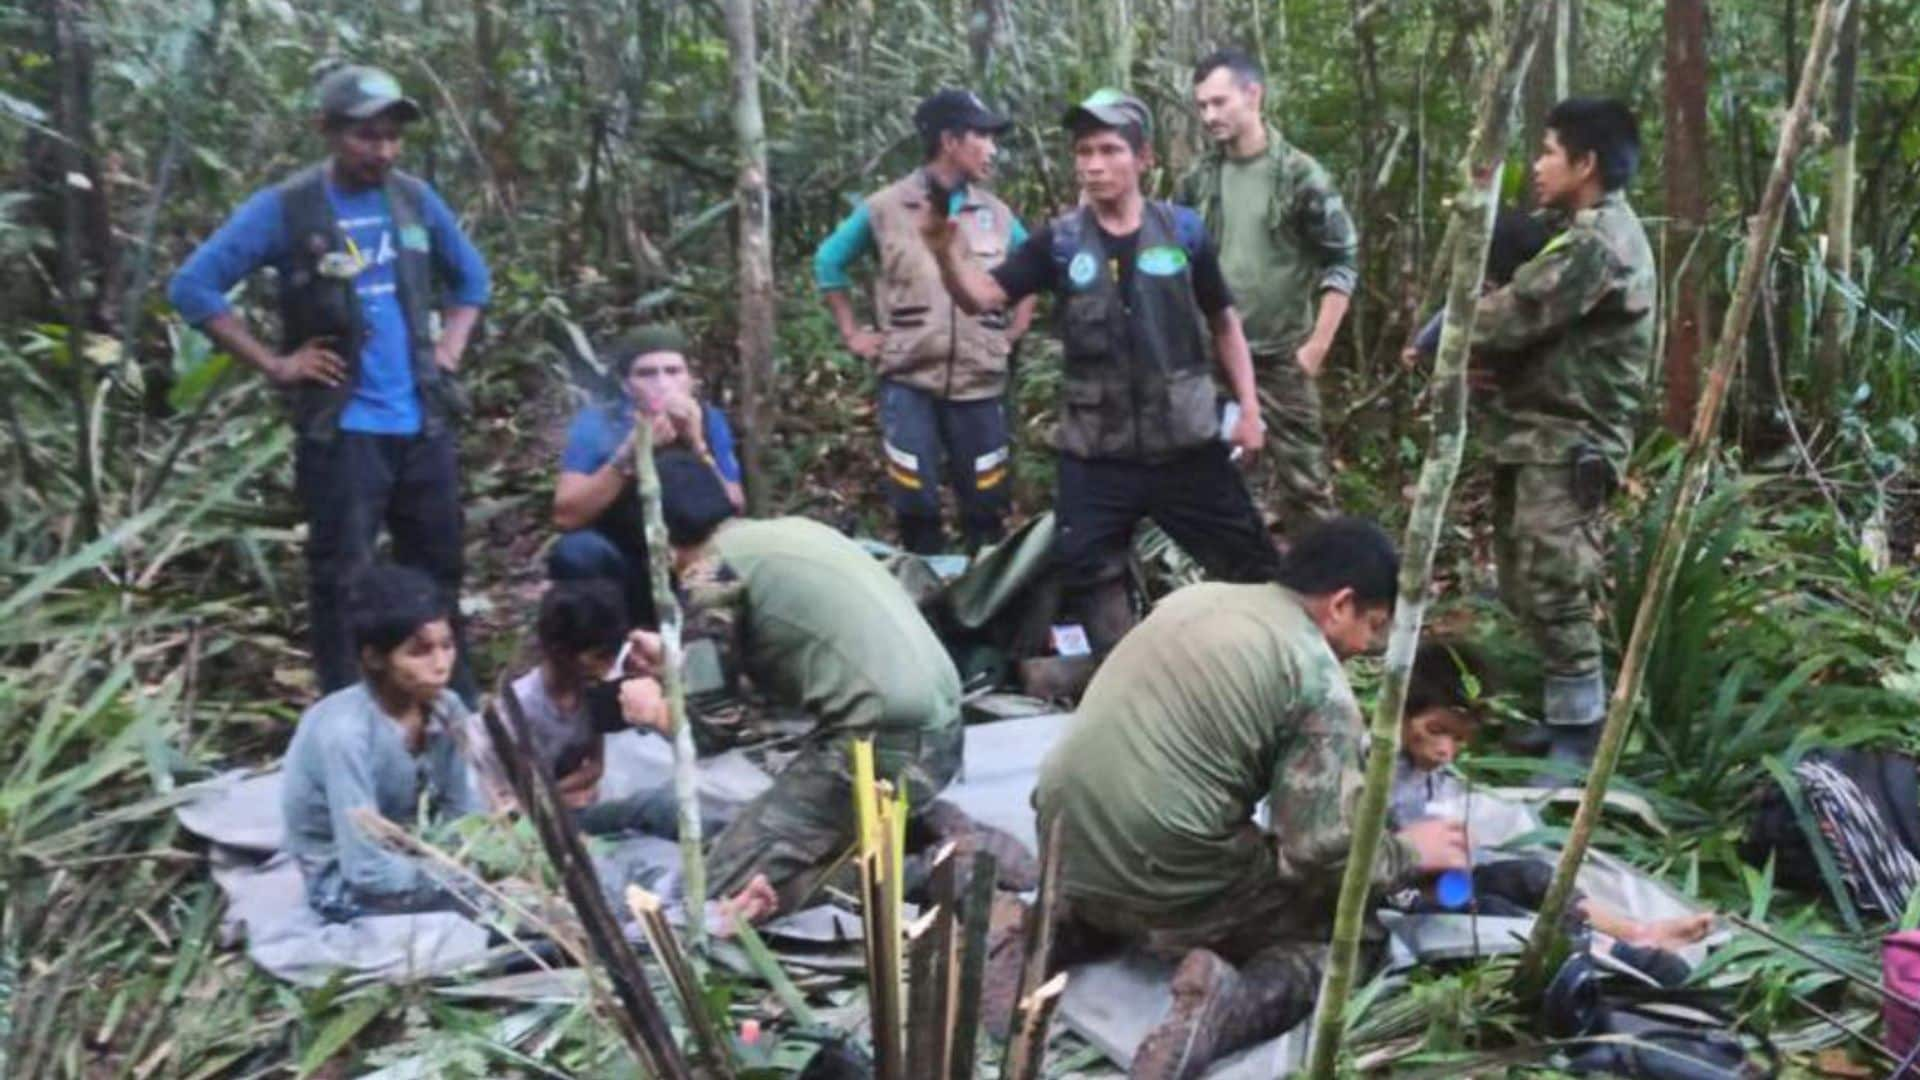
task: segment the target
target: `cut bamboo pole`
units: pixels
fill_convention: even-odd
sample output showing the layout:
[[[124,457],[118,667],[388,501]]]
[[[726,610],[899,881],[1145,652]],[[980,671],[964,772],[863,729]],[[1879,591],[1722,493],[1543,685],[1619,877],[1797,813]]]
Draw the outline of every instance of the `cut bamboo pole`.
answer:
[[[642,505],[652,589],[662,648],[662,668],[657,674],[668,710],[674,756],[673,777],[681,855],[684,903],[688,912],[688,934],[696,953],[704,953],[706,945],[705,911],[707,891],[698,787],[697,755],[686,707],[682,670],[682,613],[670,579],[671,547],[661,505],[662,485],[654,462],[651,417],[643,411],[636,416],[634,447],[636,480]]]
[[[1067,985],[1068,974],[1062,971],[1020,1001],[1018,1010],[1021,1019],[1003,1066],[1001,1080],[1037,1080],[1044,1062],[1051,1018]]]
[[[1500,66],[1490,70],[1482,87],[1476,126],[1462,169],[1462,182],[1449,232],[1455,236],[1444,323],[1432,383],[1433,423],[1430,446],[1421,472],[1403,544],[1397,600],[1378,702],[1372,719],[1365,788],[1354,811],[1351,847],[1343,873],[1330,952],[1313,1030],[1309,1073],[1320,1080],[1333,1078],[1344,1033],[1344,1011],[1356,977],[1361,931],[1371,897],[1371,877],[1386,813],[1411,668],[1418,647],[1434,559],[1467,436],[1466,371],[1476,305],[1484,275],[1486,253],[1499,197],[1499,183],[1515,105],[1538,39],[1553,5],[1527,4],[1520,7]]]
[[[945,1077],[952,1055],[952,990],[958,941],[956,857],[954,843],[948,842],[933,857],[928,889],[932,909],[924,918],[918,933],[910,929],[908,950],[909,984],[906,1048],[910,1076],[935,1080]]]
[[[861,901],[873,1047],[879,1080],[905,1080],[907,1076],[903,1036],[906,1003],[902,979],[902,859],[904,821],[896,821],[896,815],[904,815],[904,801],[894,799],[891,784],[876,780],[872,741],[863,739],[851,743],[858,848],[856,858],[861,884]]]
[[[1059,868],[1062,855],[1060,841],[1061,817],[1057,813],[1041,824],[1040,876],[1035,900],[1026,924],[1022,969],[1014,1001],[1022,1002],[1045,982],[1051,954],[1054,924],[1059,895]],[[1016,1011],[1016,1025],[1020,1014]]]
[[[738,1069],[729,1034],[718,1025],[704,995],[701,980],[680,945],[679,938],[666,918],[663,905],[656,895],[635,885],[629,885],[626,892],[628,906],[640,924],[679,1001],[683,1015],[706,1062],[724,1074],[730,1074]]]
[[[997,858],[990,853],[976,852],[969,857],[965,902],[961,910],[962,926],[956,966],[951,979],[950,1001],[952,1010],[950,1064],[947,1075],[954,1080],[973,1080],[984,970],[987,957],[989,929],[997,876]]]
[[[1733,372],[1744,352],[1747,330],[1778,235],[1796,161],[1807,139],[1814,101],[1824,81],[1834,49],[1837,25],[1848,8],[1848,0],[1822,0],[1791,109],[1783,116],[1775,158],[1757,215],[1751,220],[1745,254],[1696,411],[1683,462],[1681,480],[1655,552],[1613,692],[1586,787],[1521,963],[1519,984],[1524,988],[1541,986],[1551,958],[1561,951],[1564,938],[1560,925],[1627,736],[1643,682],[1648,654],[1675,580],[1697,508],[1711,474],[1721,413]]]
[[[523,811],[533,826],[582,923],[590,947],[609,977],[621,1008],[611,1010],[612,1019],[642,1068],[665,1080],[691,1080],[692,1075],[640,965],[605,902],[594,867],[544,767],[537,765],[523,734],[529,729],[524,711],[510,684],[503,680],[496,695],[507,716],[507,723],[491,708],[481,714]]]

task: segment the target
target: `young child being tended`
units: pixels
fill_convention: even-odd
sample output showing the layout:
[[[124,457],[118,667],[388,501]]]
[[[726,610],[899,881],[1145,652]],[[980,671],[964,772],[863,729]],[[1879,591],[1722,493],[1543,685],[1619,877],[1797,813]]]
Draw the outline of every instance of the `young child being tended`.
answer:
[[[368,811],[403,827],[418,828],[484,810],[455,734],[467,720],[467,709],[448,687],[457,655],[448,605],[437,585],[419,570],[374,564],[353,582],[350,622],[362,679],[323,698],[303,713],[286,756],[282,801],[289,849],[303,873],[309,904],[328,921],[347,921],[362,915],[447,910],[474,911],[470,899],[446,887],[417,859],[386,849],[357,820]]]
[[[1463,781],[1448,768],[1474,735],[1478,725],[1477,704],[1483,669],[1477,657],[1464,646],[1435,641],[1421,645],[1412,671],[1404,713],[1401,746],[1390,803],[1390,827],[1396,829],[1433,815],[1462,816],[1467,792]],[[1484,915],[1521,915],[1533,913],[1543,900],[1555,870],[1550,863],[1536,858],[1496,857],[1475,865],[1472,877],[1473,897],[1466,909]],[[1571,912],[1601,934],[1630,945],[1672,950],[1702,940],[1711,929],[1712,916],[1703,914],[1658,920],[1638,920],[1575,892]],[[1430,887],[1408,907],[1420,911],[1445,910],[1433,899]]]

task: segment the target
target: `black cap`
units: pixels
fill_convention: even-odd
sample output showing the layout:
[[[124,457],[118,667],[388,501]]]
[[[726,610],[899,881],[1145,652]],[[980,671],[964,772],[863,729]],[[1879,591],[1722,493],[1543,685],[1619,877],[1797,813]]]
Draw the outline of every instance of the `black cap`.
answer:
[[[420,106],[402,93],[399,83],[392,75],[378,68],[349,64],[331,71],[319,80],[314,91],[316,107],[325,116],[362,120],[394,111],[403,122],[418,120],[424,115]]]
[[[1011,121],[993,112],[973,92],[959,89],[943,89],[924,99],[916,109],[913,117],[916,128],[923,134],[957,130],[997,134],[1011,127]]]

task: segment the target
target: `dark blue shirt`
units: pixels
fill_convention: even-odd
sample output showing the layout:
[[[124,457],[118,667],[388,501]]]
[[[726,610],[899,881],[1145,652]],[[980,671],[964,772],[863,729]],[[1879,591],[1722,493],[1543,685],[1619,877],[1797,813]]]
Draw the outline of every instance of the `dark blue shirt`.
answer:
[[[590,474],[604,467],[632,429],[635,409],[631,400],[623,396],[615,402],[591,404],[581,409],[571,424],[561,459],[562,472]],[[717,471],[728,482],[739,483],[742,475],[729,422],[724,412],[710,403],[702,402],[702,411],[706,441]]]
[[[421,409],[412,374],[408,330],[399,300],[394,265],[402,239],[395,230],[383,188],[344,192],[328,181],[327,194],[336,218],[364,265],[355,282],[367,332],[352,398],[341,414],[341,430],[386,434],[414,434],[421,429]],[[241,279],[265,265],[287,274],[293,253],[284,225],[280,192],[276,186],[255,193],[180,267],[169,288],[169,299],[187,322],[198,325],[231,309],[227,294]],[[449,308],[484,306],[491,290],[487,266],[442,199],[422,183],[421,213],[435,267],[448,287],[444,301]]]

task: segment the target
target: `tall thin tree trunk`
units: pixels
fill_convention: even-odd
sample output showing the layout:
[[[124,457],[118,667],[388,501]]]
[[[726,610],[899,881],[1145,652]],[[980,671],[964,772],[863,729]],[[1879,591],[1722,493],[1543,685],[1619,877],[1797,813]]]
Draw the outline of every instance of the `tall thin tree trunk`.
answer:
[[[1664,359],[1665,377],[1664,422],[1676,436],[1684,436],[1694,414],[1698,393],[1699,367],[1707,320],[1706,292],[1703,286],[1708,265],[1706,224],[1709,210],[1706,93],[1706,0],[1669,0],[1665,8],[1664,169],[1666,208],[1672,223],[1668,248],[1679,267],[1673,283],[1670,324]]]
[[[1758,212],[1750,224],[1746,249],[1690,433],[1679,486],[1653,558],[1585,790],[1547,894],[1540,907],[1521,969],[1521,986],[1539,986],[1563,938],[1560,925],[1610,781],[1621,754],[1643,682],[1649,650],[1672,589],[1697,507],[1712,470],[1722,410],[1733,371],[1742,353],[1749,324],[1776,245],[1796,161],[1806,141],[1814,101],[1827,72],[1840,20],[1849,6],[1848,0],[1822,0],[1791,109],[1782,119],[1776,154]]]
[[[750,513],[764,514],[768,503],[767,479],[761,467],[763,449],[772,434],[764,400],[770,389],[775,333],[775,320],[765,126],[761,107],[753,0],[724,0],[724,16],[731,61],[734,125],[739,162],[736,190],[739,327],[737,340],[745,444],[744,467]]]
[[[1846,345],[1852,331],[1854,303],[1840,292],[1839,285],[1851,285],[1855,204],[1857,105],[1860,27],[1862,2],[1854,0],[1841,26],[1834,61],[1830,126],[1833,140],[1827,204],[1827,235],[1826,266],[1829,280],[1823,291],[1814,373],[1813,405],[1817,415],[1825,416],[1832,409],[1835,392],[1846,375]]]
[[[101,323],[106,301],[104,290],[105,254],[96,242],[107,224],[99,219],[105,210],[100,179],[92,151],[91,112],[91,57],[83,26],[85,0],[51,0],[45,5],[47,48],[53,60],[56,108],[54,112],[61,137],[51,148],[55,164],[48,181],[59,208],[55,237],[55,279],[61,316],[66,324],[66,380],[74,417],[74,478],[80,492],[78,532],[83,541],[97,534],[100,524],[97,443],[90,406],[95,382],[85,347],[88,335]]]
[[[1545,5],[1527,4],[1518,8],[1500,67],[1490,69],[1482,87],[1475,130],[1462,169],[1460,194],[1454,202],[1455,234],[1444,329],[1435,363],[1431,444],[1419,479],[1403,545],[1398,597],[1384,668],[1382,690],[1372,719],[1366,785],[1354,814],[1352,842],[1343,875],[1330,952],[1313,1032],[1310,1072],[1318,1080],[1334,1077],[1344,1030],[1344,1013],[1357,973],[1361,932],[1370,903],[1372,869],[1384,826],[1411,669],[1420,637],[1435,555],[1462,456],[1467,429],[1466,370],[1475,309],[1484,276],[1486,254],[1500,194],[1501,167],[1510,137],[1516,102],[1545,19]]]

